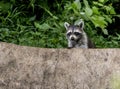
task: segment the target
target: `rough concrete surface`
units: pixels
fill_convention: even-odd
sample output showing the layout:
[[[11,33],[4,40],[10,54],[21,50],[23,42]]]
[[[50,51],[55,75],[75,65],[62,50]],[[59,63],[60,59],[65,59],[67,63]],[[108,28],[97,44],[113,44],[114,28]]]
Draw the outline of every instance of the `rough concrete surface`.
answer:
[[[20,46],[12,44],[4,43],[1,42],[0,45],[0,89],[120,89],[120,49],[53,49],[32,47]]]

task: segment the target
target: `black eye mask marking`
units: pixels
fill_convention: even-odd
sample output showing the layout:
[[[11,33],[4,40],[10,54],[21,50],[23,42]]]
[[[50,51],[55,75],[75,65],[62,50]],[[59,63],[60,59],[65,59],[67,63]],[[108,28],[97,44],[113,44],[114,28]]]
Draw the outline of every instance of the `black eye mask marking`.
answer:
[[[68,34],[67,32],[67,36],[70,36],[72,33],[73,32],[69,32]]]
[[[78,36],[82,34],[78,32],[74,32],[75,35]]]

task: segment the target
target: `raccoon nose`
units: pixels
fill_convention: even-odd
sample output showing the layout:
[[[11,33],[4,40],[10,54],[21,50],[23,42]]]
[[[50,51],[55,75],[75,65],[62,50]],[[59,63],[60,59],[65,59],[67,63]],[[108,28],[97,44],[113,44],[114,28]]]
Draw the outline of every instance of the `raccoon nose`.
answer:
[[[74,37],[71,37],[71,40],[74,40]]]

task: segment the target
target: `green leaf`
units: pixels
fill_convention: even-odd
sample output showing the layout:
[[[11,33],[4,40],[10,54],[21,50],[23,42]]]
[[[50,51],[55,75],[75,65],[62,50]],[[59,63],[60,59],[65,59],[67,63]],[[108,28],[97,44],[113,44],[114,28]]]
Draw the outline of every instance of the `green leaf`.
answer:
[[[46,30],[51,28],[49,24],[44,23],[40,25],[39,23],[35,22],[34,23],[35,27],[39,29]]]
[[[87,0],[83,0],[85,7],[90,7]]]
[[[85,12],[80,12],[81,18],[82,18],[87,21],[89,21],[89,19],[87,15],[86,16]]]
[[[10,10],[11,4],[12,3],[0,1],[0,9],[3,11],[7,12],[8,10],[9,8]]]
[[[99,0],[99,2],[103,3],[105,1],[103,0]]]
[[[81,4],[79,0],[75,0],[73,4],[76,9],[80,11],[81,7]]]
[[[116,13],[113,7],[111,7],[110,14],[116,14]]]
[[[110,16],[106,15],[104,15],[105,19],[110,23],[112,23],[112,20]]]
[[[105,5],[102,4],[98,2],[94,1],[93,0],[93,4],[98,6],[102,6],[101,7]]]
[[[92,16],[91,19],[91,20],[95,26],[95,27],[99,27],[103,29],[109,24],[106,22],[104,17],[95,15],[96,16]]]
[[[86,7],[85,10],[85,12],[87,16],[91,16],[93,13],[92,9],[88,7]]]
[[[9,36],[9,29],[7,28],[0,28],[0,34],[1,32],[0,36],[5,37],[5,36]]]
[[[30,19],[29,17],[29,21],[34,21],[36,19],[36,15],[32,16]]]
[[[116,16],[120,18],[120,15],[114,15]]]
[[[79,25],[79,22],[83,19],[79,19],[74,22],[75,25]]]
[[[39,23],[35,22],[34,23],[35,27],[41,29],[41,25]]]
[[[111,5],[111,3],[109,6],[105,6],[105,8],[108,14],[116,14],[115,10],[114,9]]]
[[[99,10],[100,9],[95,6],[93,6],[92,9],[94,14],[100,15],[98,14],[100,14]]]
[[[102,29],[103,33],[106,35],[108,35],[108,30],[106,29]]]

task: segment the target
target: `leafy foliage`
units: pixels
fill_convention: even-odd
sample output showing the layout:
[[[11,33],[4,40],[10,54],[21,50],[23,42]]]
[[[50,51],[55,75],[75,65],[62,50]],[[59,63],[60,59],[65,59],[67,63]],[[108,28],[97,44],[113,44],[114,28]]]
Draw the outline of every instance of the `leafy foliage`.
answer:
[[[0,41],[13,43],[21,45],[35,46],[39,47],[56,48],[62,48],[67,47],[67,41],[65,35],[65,29],[63,25],[66,20],[72,24],[77,24],[81,18],[85,21],[85,30],[95,43],[98,48],[116,47],[120,47],[120,31],[115,28],[111,29],[110,25],[115,24],[116,24],[116,20],[115,17],[119,19],[120,15],[114,9],[119,10],[115,7],[117,6],[113,7],[114,2],[115,3],[120,1],[118,0],[114,1],[110,0],[100,0],[96,1],[84,0],[83,1],[79,0],[60,0],[51,0],[53,1],[47,0],[1,0],[0,3]]]

